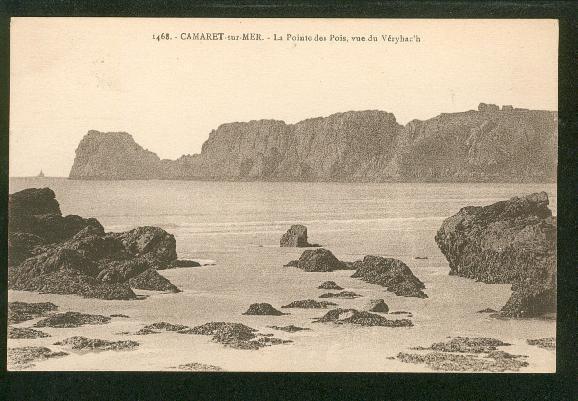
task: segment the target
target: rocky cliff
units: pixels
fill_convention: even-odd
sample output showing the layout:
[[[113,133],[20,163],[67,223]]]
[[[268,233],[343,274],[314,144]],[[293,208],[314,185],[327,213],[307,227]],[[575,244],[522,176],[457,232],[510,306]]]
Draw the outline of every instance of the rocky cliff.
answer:
[[[449,262],[450,274],[473,279],[487,283],[503,283],[512,284],[512,295],[501,311],[501,315],[515,317],[534,317],[542,314],[556,311],[556,220],[547,206],[549,202],[547,194],[542,192],[495,203],[484,207],[466,207],[444,221],[435,238],[440,249]]]
[[[413,120],[405,126],[398,124],[393,114],[381,111],[366,111],[338,113],[324,118],[312,118],[293,124],[287,124],[282,121],[266,120],[223,124],[209,134],[200,154],[185,155],[176,160],[162,160],[155,154],[140,147],[128,133],[105,133],[91,131],[80,141],[70,175],[71,179],[198,179],[308,181],[515,181],[555,181],[557,158],[557,112],[537,111],[485,105],[477,111],[444,114],[425,121]]]

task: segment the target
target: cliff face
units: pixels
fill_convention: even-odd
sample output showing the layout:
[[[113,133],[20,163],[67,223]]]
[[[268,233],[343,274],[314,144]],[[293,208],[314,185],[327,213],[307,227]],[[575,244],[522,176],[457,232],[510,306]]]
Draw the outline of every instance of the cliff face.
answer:
[[[294,124],[286,124],[282,121],[266,120],[224,124],[211,132],[200,154],[183,156],[176,160],[160,160],[156,154],[143,149],[127,133],[104,133],[90,131],[79,144],[70,179],[198,179],[307,181],[554,181],[556,176],[557,156],[557,116],[555,112],[485,107],[480,111],[446,114],[424,121],[415,120],[404,126],[398,124],[393,114],[380,111],[368,111],[337,113],[325,118],[308,119]]]
[[[517,317],[533,317],[544,313],[556,311],[556,221],[547,205],[549,201],[545,192],[528,195],[522,198],[517,197],[483,207],[466,207],[444,221],[435,238],[436,242],[450,264],[450,274],[473,279],[487,283],[511,283],[513,294],[501,311],[501,315]]]

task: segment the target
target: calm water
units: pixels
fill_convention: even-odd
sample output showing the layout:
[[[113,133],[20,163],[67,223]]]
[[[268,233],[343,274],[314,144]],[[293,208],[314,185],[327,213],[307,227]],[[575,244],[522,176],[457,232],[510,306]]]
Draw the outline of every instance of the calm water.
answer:
[[[510,285],[488,285],[448,275],[449,266],[433,240],[442,220],[468,205],[481,205],[537,191],[548,191],[551,209],[556,213],[556,186],[547,184],[352,184],[330,183],[257,183],[160,181],[88,182],[62,179],[12,178],[9,191],[48,186],[54,190],[64,213],[97,218],[108,231],[123,231],[142,225],[160,226],[176,236],[179,258],[214,261],[215,265],[198,268],[169,270],[161,272],[184,292],[177,294],[147,293],[147,299],[134,301],[103,301],[64,296],[9,291],[10,300],[55,302],[61,309],[103,314],[126,313],[131,319],[115,319],[111,324],[73,329],[46,329],[53,337],[34,340],[11,340],[9,346],[44,345],[57,350],[52,343],[73,335],[112,339],[127,339],[132,337],[114,333],[138,330],[142,325],[158,321],[194,325],[212,321],[239,322],[294,342],[253,351],[233,350],[211,342],[206,336],[187,336],[171,333],[134,337],[142,344],[137,351],[77,354],[37,363],[36,370],[166,370],[183,363],[196,362],[212,364],[228,370],[318,371],[426,371],[425,367],[386,359],[413,346],[427,346],[448,336],[485,336],[499,338],[514,345],[502,349],[512,353],[529,355],[527,372],[550,372],[555,370],[555,353],[526,345],[526,339],[555,336],[555,322],[543,320],[497,320],[475,312],[485,308],[499,309],[510,296]],[[282,265],[299,257],[302,250],[278,247],[279,238],[290,225],[300,222],[308,227],[310,242],[320,243],[342,260],[356,260],[369,253],[402,259],[426,285],[427,299],[397,297],[379,287],[350,278],[351,272],[308,273]],[[412,311],[414,328],[352,327],[312,324],[310,319],[324,315],[324,310],[290,310],[291,314],[277,317],[241,315],[252,302],[268,302],[277,308],[294,300],[318,297],[323,292],[316,287],[327,279],[364,296],[355,300],[339,300],[340,307],[363,308],[370,298],[383,298],[392,310]],[[313,329],[292,334],[269,330],[265,326],[290,324]],[[414,256],[427,256],[428,260],[415,260]]]

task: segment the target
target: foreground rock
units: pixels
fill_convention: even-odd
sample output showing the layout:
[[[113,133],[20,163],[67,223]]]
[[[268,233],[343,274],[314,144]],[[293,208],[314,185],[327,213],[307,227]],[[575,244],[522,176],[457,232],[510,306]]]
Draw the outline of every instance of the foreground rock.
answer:
[[[54,345],[61,345],[76,350],[103,351],[110,350],[114,350],[118,351],[123,350],[131,350],[139,346],[138,342],[129,340],[115,341],[111,341],[99,339],[92,339],[80,336],[75,336],[73,337],[67,338],[59,342],[54,343]]]
[[[17,348],[8,348],[7,353],[7,361],[8,369],[22,369],[29,368],[34,366],[33,362],[35,362],[57,357],[62,357],[68,355],[66,352],[54,352],[48,348],[44,347],[19,347]]]
[[[30,339],[50,337],[50,335],[44,332],[37,330],[29,328],[12,327],[8,326],[8,339]]]
[[[389,291],[399,296],[423,298],[427,298],[427,295],[421,290],[425,289],[425,285],[413,274],[409,267],[399,260],[391,258],[386,258],[378,256],[368,255],[363,260],[354,262],[353,267],[357,270],[351,277],[360,279],[366,282],[383,286]]]
[[[326,308],[330,306],[336,306],[337,304],[332,302],[324,301],[320,302],[312,299],[302,300],[294,301],[287,305],[280,307],[283,308],[292,308],[315,309],[321,309]]]
[[[351,269],[350,265],[337,259],[329,250],[322,248],[312,250],[305,250],[297,261],[291,261],[285,266],[295,266],[307,272],[329,272],[337,270],[342,270]]]
[[[51,315],[37,322],[34,326],[39,327],[68,328],[79,327],[85,325],[100,325],[110,323],[111,318],[107,316],[86,314],[77,312],[66,312]]]
[[[304,331],[308,331],[312,329],[300,327],[293,325],[290,325],[286,326],[266,326],[271,329],[278,330],[292,333],[295,332]]]
[[[362,296],[352,291],[342,291],[338,293],[325,293],[319,296],[319,298],[333,298],[350,299],[354,299]]]
[[[196,267],[200,267],[201,265],[200,263],[192,260],[175,260],[165,266],[162,266],[158,269],[160,270],[164,269],[181,268]]]
[[[406,319],[390,320],[380,315],[364,311],[359,311],[355,309],[344,309],[338,308],[328,312],[322,317],[315,320],[316,323],[354,324],[364,326],[402,327],[410,327],[414,325],[410,320]]]
[[[16,324],[24,321],[31,320],[38,317],[44,316],[48,313],[57,309],[56,305],[50,302],[36,303],[17,302],[8,302],[8,324]]]
[[[440,342],[432,344],[429,348],[423,348],[419,347],[414,349],[427,350],[432,350],[446,352],[475,353],[487,353],[495,350],[500,346],[507,346],[511,345],[500,340],[492,338],[478,337],[473,338],[467,337],[456,337],[446,342]]]
[[[135,335],[141,335],[156,334],[162,331],[171,331],[176,332],[184,330],[189,329],[189,327],[184,325],[178,324],[173,324],[165,322],[155,322],[155,323],[145,326],[135,333]]]
[[[369,312],[387,313],[389,311],[389,307],[388,306],[383,299],[374,299],[369,301],[369,304],[367,308]]]
[[[223,371],[223,369],[217,366],[213,365],[206,364],[194,362],[190,363],[184,364],[182,364],[175,367],[172,367],[172,369],[176,369],[184,371],[201,371],[205,372],[216,371]]]
[[[556,311],[556,220],[547,206],[549,202],[547,194],[543,192],[515,198],[483,207],[464,207],[455,215],[444,221],[435,238],[437,244],[449,263],[450,274],[473,279],[487,283],[512,284],[512,295],[499,314],[506,317],[534,317]]]
[[[552,350],[556,350],[556,338],[552,337],[548,338],[530,339],[528,339],[527,342],[530,346],[531,345],[537,346],[544,349]]]
[[[266,337],[255,334],[257,330],[239,323],[217,322],[211,322],[203,325],[194,327],[190,329],[180,331],[177,333],[185,334],[208,335],[212,336],[212,340],[232,348],[248,350],[256,350],[263,347],[292,342],[288,340],[283,340],[273,337]]]
[[[281,237],[280,242],[280,247],[316,247],[320,245],[314,244],[310,244],[308,241],[307,232],[307,228],[303,225],[292,225],[288,231]]]
[[[526,356],[514,355],[504,352],[491,353],[484,357],[480,357],[476,355],[465,354],[454,354],[439,352],[434,352],[426,354],[414,354],[401,352],[396,356],[399,360],[406,363],[423,364],[434,370],[451,372],[462,371],[485,372],[499,372],[512,371],[516,372],[530,364],[522,359]]]
[[[247,315],[269,315],[278,316],[286,314],[276,309],[271,305],[267,303],[254,303],[256,304],[251,304],[247,311],[242,314]]]
[[[158,227],[141,227],[122,233],[105,233],[101,224],[95,219],[86,219],[73,215],[63,217],[53,191],[48,188],[31,188],[9,195],[9,254],[8,289],[60,294],[75,294],[90,298],[113,299],[135,299],[136,295],[131,288],[176,292],[177,288],[155,270],[162,269],[177,260],[175,237]]]
[[[318,289],[335,290],[343,290],[343,288],[335,283],[334,281],[326,281],[324,282],[318,286]]]
[[[435,343],[426,348],[422,347],[416,347],[415,350],[432,350],[436,352],[422,354],[412,353],[399,353],[397,357],[400,361],[407,363],[423,364],[435,370],[446,371],[483,371],[492,372],[519,371],[520,368],[528,366],[528,363],[522,359],[527,357],[522,355],[514,355],[496,348],[511,345],[498,339],[481,337],[472,338],[466,337],[457,337],[448,341]]]

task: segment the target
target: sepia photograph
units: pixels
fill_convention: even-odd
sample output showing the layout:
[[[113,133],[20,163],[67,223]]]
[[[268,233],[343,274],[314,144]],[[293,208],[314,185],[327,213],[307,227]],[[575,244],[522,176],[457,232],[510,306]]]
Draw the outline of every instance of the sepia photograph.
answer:
[[[301,372],[556,373],[557,283],[558,21],[554,19],[156,18],[16,17],[10,21],[10,68],[7,371]]]

